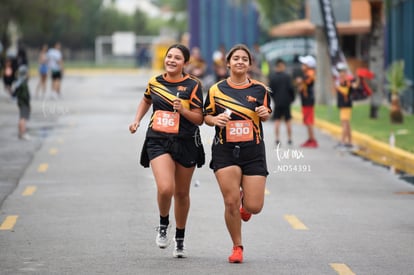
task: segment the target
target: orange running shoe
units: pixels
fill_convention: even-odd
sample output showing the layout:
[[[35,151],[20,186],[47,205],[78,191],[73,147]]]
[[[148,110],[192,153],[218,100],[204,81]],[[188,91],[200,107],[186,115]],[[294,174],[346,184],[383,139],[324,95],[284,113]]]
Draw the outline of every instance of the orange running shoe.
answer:
[[[251,219],[252,214],[250,213],[241,206],[240,209],[240,215],[242,220],[246,222],[249,221],[250,217]]]
[[[241,219],[246,222],[251,218],[252,214],[248,212],[248,211],[243,208],[243,190],[240,190],[241,203],[240,212]]]
[[[229,261],[229,263],[242,263],[243,261],[243,246],[234,246],[233,248],[232,255],[230,255],[228,259]]]

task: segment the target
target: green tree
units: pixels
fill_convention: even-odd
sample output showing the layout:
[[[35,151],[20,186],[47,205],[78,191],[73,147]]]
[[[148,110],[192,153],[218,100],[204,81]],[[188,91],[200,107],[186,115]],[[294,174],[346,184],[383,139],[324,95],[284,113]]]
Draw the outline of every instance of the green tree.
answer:
[[[130,31],[131,29],[132,21],[130,16],[126,15],[111,7],[105,9],[101,11],[98,22],[97,27],[97,35],[109,35],[116,31]]]
[[[18,27],[22,36],[21,38],[26,45],[32,47],[38,47],[45,43],[51,44],[59,40],[66,47],[76,49],[93,48],[96,37],[102,35],[110,35],[116,31],[132,31],[139,35],[157,35],[161,27],[166,25],[181,30],[186,30],[186,19],[181,17],[174,17],[170,20],[163,20],[158,18],[150,19],[146,16],[145,12],[137,10],[132,16],[118,11],[112,4],[107,7],[102,5],[102,0],[12,0],[0,0],[0,38],[5,48],[9,46],[7,34],[7,27],[10,21],[13,21]],[[186,0],[172,0],[174,9],[182,10],[186,10]]]
[[[304,4],[304,0],[257,0],[262,17],[261,24],[264,29],[268,29],[272,26],[285,22],[293,20],[298,19],[300,15],[300,11],[302,10]]]
[[[188,31],[187,8],[187,0],[160,0],[159,2],[158,0],[158,4],[162,9],[162,7],[166,7],[170,9],[173,13],[173,15],[169,20],[165,20],[162,25],[167,26],[170,28],[177,30],[179,33],[183,33],[187,31]]]
[[[151,34],[148,28],[148,20],[149,20],[146,14],[143,12],[139,10],[136,10],[132,17],[132,31],[133,31],[138,35],[147,35]]]
[[[45,41],[51,40],[59,29],[59,25],[63,30],[68,22],[76,22],[80,19],[81,12],[78,8],[78,4],[79,0],[38,0],[34,1],[16,0],[2,0],[0,12],[0,28],[1,38],[6,47],[7,47],[9,43],[7,35],[7,27],[10,21],[15,22],[20,28],[23,34],[23,35],[39,37]]]
[[[404,74],[404,60],[397,60],[392,63],[386,72],[387,86],[391,93],[390,119],[392,123],[403,123],[403,115],[400,104],[400,95],[407,87],[407,80]]]
[[[73,33],[72,37],[77,34],[79,42],[77,46],[79,48],[90,48],[94,47],[95,38],[97,34],[97,28],[103,8],[102,5],[102,0],[89,0],[87,1],[79,1],[79,7],[82,11],[80,20],[75,24],[73,24]]]
[[[187,9],[187,0],[159,0],[158,2],[159,6],[166,6],[170,7],[173,11],[178,12],[185,12]]]

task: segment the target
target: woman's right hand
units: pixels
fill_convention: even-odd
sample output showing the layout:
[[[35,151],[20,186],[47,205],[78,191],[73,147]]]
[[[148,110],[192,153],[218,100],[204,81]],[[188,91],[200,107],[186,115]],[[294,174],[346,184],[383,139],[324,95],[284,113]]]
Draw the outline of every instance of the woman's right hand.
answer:
[[[139,126],[139,122],[136,121],[134,122],[129,125],[129,129],[132,135],[133,134],[134,134]]]
[[[215,121],[214,125],[219,127],[221,128],[225,127],[227,122],[230,120],[230,116],[229,115],[225,113],[222,113],[216,116],[215,117]]]

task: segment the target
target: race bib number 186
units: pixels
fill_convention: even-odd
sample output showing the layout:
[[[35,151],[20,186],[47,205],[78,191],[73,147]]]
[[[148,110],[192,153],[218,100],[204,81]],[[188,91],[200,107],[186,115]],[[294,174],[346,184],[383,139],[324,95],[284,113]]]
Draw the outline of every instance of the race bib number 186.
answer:
[[[179,132],[179,126],[180,114],[176,112],[165,111],[161,110],[158,110],[154,112],[152,128],[155,131],[167,133],[171,133],[176,134]]]
[[[233,120],[235,121],[231,121],[227,122],[226,129],[226,141],[229,142],[240,142],[249,141],[253,140],[253,126],[252,121],[248,120]]]

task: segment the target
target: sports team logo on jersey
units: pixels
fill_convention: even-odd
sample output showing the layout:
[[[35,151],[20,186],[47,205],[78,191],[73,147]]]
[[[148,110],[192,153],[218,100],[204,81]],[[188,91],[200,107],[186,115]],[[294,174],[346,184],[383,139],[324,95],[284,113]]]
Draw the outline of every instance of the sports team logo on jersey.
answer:
[[[247,101],[253,103],[253,102],[257,102],[257,99],[254,97],[249,95],[247,96],[246,97]]]
[[[188,89],[186,88],[188,87],[182,86],[181,85],[177,87],[177,90],[180,92],[184,92]]]

